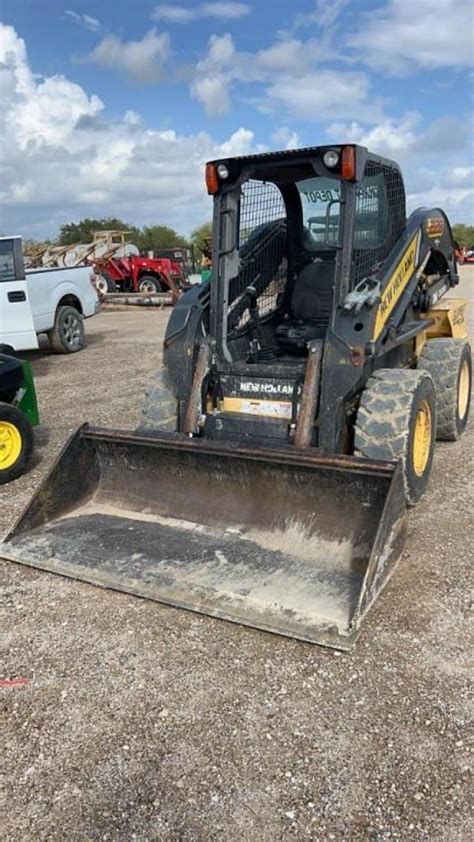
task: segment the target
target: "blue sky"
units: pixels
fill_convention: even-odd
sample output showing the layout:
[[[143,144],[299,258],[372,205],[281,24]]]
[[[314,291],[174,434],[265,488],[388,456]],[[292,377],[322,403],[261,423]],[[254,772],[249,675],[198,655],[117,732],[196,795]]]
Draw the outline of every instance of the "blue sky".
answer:
[[[185,233],[211,215],[203,188],[202,165],[207,158],[258,150],[352,140],[400,161],[405,171],[410,206],[443,205],[454,221],[473,222],[472,127],[470,123],[473,55],[471,3],[466,0],[325,0],[160,3],[118,0],[18,0],[3,12],[0,33],[0,73],[4,139],[0,149],[2,215],[0,229],[35,237],[54,236],[61,223],[86,216],[117,215],[134,224],[167,223]]]

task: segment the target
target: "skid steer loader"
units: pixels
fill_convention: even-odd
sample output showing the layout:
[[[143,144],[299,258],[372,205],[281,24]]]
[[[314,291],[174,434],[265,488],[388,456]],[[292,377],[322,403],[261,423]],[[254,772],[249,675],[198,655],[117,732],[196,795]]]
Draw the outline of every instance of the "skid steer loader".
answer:
[[[452,234],[446,215],[439,209],[419,209],[406,218],[404,185],[398,165],[356,145],[336,145],[225,159],[206,165],[206,186],[214,201],[211,281],[184,294],[171,314],[165,338],[164,365],[147,392],[141,428],[134,433],[82,427],[71,439],[49,475],[1,547],[0,554],[12,560],[247,625],[330,646],[350,649],[363,618],[392,573],[404,545],[406,504],[413,504],[427,488],[435,438],[456,440],[466,425],[469,407],[471,364],[462,300],[443,298],[458,282]]]

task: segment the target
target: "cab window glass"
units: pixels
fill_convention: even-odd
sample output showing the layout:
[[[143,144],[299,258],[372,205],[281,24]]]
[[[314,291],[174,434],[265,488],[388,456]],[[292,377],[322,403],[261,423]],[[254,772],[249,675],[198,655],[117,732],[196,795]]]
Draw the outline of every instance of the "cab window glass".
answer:
[[[340,182],[334,179],[329,179],[321,177],[314,177],[296,183],[300,195],[303,217],[305,248],[310,251],[323,247],[337,246],[339,234],[340,204],[341,193]]]
[[[13,247],[13,243],[10,239],[5,241],[0,241],[0,282],[3,282],[15,280],[14,254]]]

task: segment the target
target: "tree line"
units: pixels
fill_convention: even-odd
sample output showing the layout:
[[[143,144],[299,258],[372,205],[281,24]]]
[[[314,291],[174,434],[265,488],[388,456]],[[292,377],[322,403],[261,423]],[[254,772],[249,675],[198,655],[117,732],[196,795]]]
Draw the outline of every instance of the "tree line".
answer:
[[[453,237],[460,246],[468,247],[474,247],[474,226],[470,225],[460,224],[459,223],[452,226]]]
[[[206,246],[206,242],[211,236],[211,223],[207,222],[194,229],[189,238],[182,236],[172,228],[165,225],[144,226],[143,228],[128,224],[120,219],[112,217],[98,219],[86,218],[76,223],[72,222],[62,225],[56,240],[48,240],[41,242],[30,240],[24,241],[24,247],[29,248],[50,245],[72,245],[78,243],[88,243],[92,241],[94,232],[108,230],[128,231],[130,235],[129,240],[135,244],[141,252],[151,250],[158,252],[168,248],[184,247],[188,248],[193,245],[196,259],[199,259]]]
[[[179,247],[189,247],[193,244],[196,259],[200,259],[201,255],[206,251],[206,242],[211,238],[211,222],[206,222],[194,229],[189,238],[182,236],[172,228],[165,225],[144,226],[143,228],[128,224],[119,218],[110,217],[99,219],[92,219],[86,218],[77,223],[71,222],[61,226],[57,239],[53,241],[38,242],[29,240],[25,241],[24,246],[59,245],[68,245],[91,242],[94,232],[104,230],[125,230],[131,233],[130,240],[142,251],[153,250],[157,252],[165,249]],[[469,247],[474,246],[474,226],[457,223],[452,226],[453,237],[460,246]]]

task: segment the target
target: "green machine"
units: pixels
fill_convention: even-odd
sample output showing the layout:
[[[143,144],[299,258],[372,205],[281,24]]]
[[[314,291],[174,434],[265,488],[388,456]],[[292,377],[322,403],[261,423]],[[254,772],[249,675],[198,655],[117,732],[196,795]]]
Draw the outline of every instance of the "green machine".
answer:
[[[26,469],[34,447],[34,427],[40,423],[34,382],[30,364],[9,353],[0,353],[0,485],[20,476]]]

